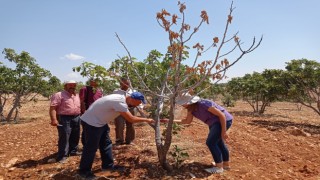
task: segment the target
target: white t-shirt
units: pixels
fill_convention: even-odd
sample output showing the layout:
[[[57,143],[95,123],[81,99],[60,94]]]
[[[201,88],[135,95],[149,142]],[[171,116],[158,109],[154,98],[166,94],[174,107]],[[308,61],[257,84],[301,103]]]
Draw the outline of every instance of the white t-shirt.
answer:
[[[98,99],[89,107],[81,117],[81,120],[92,126],[97,127],[101,127],[113,120],[118,116],[121,114],[118,112],[128,112],[128,106],[126,103],[126,98],[124,95],[116,94],[111,94]]]

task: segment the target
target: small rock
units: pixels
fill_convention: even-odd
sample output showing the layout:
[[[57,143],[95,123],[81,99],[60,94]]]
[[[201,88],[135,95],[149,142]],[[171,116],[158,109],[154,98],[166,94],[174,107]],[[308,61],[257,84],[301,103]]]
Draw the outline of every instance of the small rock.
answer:
[[[16,169],[16,167],[11,167],[11,169],[10,167],[8,171],[10,172]]]
[[[8,168],[12,167],[18,160],[18,158],[14,157],[16,158],[13,158],[7,163],[5,167]]]

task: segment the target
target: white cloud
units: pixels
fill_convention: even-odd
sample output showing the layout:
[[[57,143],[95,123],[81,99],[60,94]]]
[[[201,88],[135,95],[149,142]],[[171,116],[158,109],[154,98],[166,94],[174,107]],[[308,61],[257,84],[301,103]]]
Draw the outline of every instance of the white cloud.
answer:
[[[75,60],[81,60],[85,59],[85,57],[72,53],[68,54],[67,54],[62,58],[65,59],[77,61]]]

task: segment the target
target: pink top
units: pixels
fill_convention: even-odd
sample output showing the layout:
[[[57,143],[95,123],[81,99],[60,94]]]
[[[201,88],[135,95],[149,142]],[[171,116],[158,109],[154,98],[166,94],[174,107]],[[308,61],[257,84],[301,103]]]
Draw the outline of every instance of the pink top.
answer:
[[[62,115],[79,115],[80,113],[80,99],[78,94],[74,95],[73,95],[68,92],[64,90],[64,91],[59,92],[54,94],[51,98],[51,101],[50,106],[57,106],[57,114]]]

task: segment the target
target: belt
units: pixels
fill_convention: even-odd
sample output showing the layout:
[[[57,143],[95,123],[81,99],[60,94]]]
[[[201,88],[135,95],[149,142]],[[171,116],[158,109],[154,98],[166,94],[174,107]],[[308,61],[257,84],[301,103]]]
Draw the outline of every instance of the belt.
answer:
[[[60,114],[59,116],[70,117],[76,117],[80,115],[81,114],[73,115],[64,115]]]

